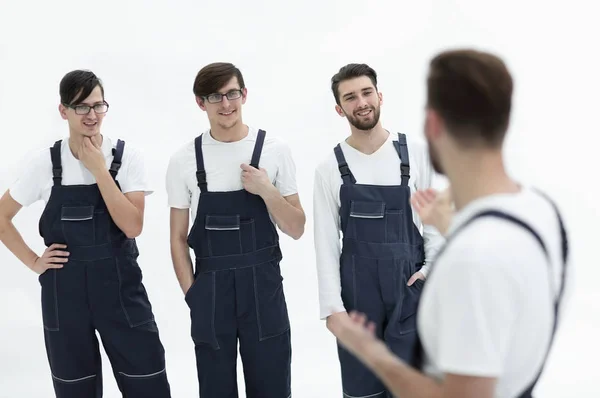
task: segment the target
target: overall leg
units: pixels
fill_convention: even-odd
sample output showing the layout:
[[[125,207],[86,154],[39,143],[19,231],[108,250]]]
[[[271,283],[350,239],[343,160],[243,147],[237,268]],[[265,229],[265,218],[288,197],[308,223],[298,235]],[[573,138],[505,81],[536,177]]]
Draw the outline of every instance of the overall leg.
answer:
[[[275,261],[236,271],[236,283],[238,295],[237,304],[237,313],[239,326],[240,350],[243,365],[247,398],[291,398],[291,343],[290,326],[280,270],[278,262]]]
[[[237,379],[237,325],[235,317],[235,309],[236,287],[234,279],[234,271],[218,271],[199,274],[194,283],[187,293],[185,299],[190,308],[191,324],[191,334],[195,347],[200,397],[205,398],[238,398]]]
[[[88,278],[92,298],[92,307],[95,322],[113,369],[119,389],[125,397],[170,398],[171,394],[165,366],[165,353],[154,318],[151,306],[142,282],[142,275],[134,256],[123,256],[95,262]]]
[[[102,398],[102,386],[101,361],[98,343],[92,324],[87,297],[85,280],[86,268],[83,264],[70,261],[61,269],[54,269],[48,270],[39,277],[41,287],[42,305],[45,345],[52,375],[54,389],[57,398]]]
[[[365,314],[376,326],[376,335],[382,339],[385,316],[385,308],[382,298],[381,288],[377,270],[377,260],[348,255],[343,255],[340,269],[341,275],[342,297],[345,308],[348,312],[355,310]],[[385,397],[387,393],[386,389],[382,382],[352,354],[338,344],[338,352],[341,368],[344,397],[353,398],[378,398]]]

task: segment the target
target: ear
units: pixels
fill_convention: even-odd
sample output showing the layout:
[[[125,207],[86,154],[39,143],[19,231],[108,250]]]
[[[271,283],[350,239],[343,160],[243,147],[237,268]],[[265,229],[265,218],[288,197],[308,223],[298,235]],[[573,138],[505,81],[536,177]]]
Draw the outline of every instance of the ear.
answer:
[[[204,103],[204,100],[200,97],[196,96],[196,102],[199,107],[204,111],[206,111],[206,107]]]
[[[67,109],[64,105],[60,104],[59,103],[58,109],[62,119],[65,120],[67,120],[68,119],[67,114]]]
[[[381,92],[378,92],[378,94],[380,105],[384,104],[383,103],[383,96]]]
[[[245,104],[247,97],[247,88],[244,87],[242,90],[242,104]]]
[[[336,104],[335,109],[339,116],[344,117],[345,117],[345,115],[342,108],[338,105],[337,106]]]

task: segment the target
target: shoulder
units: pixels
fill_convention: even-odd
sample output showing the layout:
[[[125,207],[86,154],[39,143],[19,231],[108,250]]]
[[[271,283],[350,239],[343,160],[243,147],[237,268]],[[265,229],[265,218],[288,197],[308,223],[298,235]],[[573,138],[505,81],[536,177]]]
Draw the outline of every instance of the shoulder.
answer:
[[[177,164],[182,162],[191,158],[195,158],[195,139],[189,140],[180,146],[175,150],[170,157],[169,164]]]
[[[275,152],[279,154],[287,154],[291,153],[291,149],[287,141],[284,140],[280,135],[265,130],[264,149]],[[250,127],[250,131],[252,135],[253,141],[255,143],[258,136],[259,129]]]
[[[334,152],[334,146],[330,150],[324,157],[319,160],[315,168],[315,175],[323,179],[330,179],[334,175],[339,174],[338,164],[337,159]]]

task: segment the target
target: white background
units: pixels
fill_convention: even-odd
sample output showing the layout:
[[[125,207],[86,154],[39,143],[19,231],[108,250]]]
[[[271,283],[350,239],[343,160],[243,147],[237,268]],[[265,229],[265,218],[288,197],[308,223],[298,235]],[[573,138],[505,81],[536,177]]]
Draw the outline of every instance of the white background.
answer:
[[[244,121],[285,138],[291,145],[298,168],[298,185],[307,216],[306,233],[299,242],[282,237],[284,284],[291,316],[293,343],[293,396],[314,398],[340,396],[340,376],[334,340],[318,317],[317,288],[312,235],[312,178],[316,163],[348,134],[347,122],[336,114],[328,80],[344,63],[365,61],[377,70],[384,99],[382,118],[386,128],[421,137],[427,61],[439,50],[466,45],[493,51],[503,56],[515,78],[514,110],[505,159],[512,174],[545,189],[559,202],[568,222],[577,290],[536,396],[541,397],[600,396],[594,360],[599,353],[600,310],[599,263],[597,259],[598,191],[598,129],[597,117],[600,63],[597,58],[600,29],[596,25],[593,1],[525,1],[431,0],[409,1],[303,0],[287,4],[279,0],[228,1],[154,0],[54,1],[0,0],[0,129],[2,140],[0,191],[6,190],[29,151],[45,148],[67,133],[67,125],[58,115],[58,84],[64,73],[77,68],[92,69],[103,79],[110,108],[102,132],[141,148],[145,152],[150,180],[157,192],[147,199],[145,231],[139,240],[141,265],[167,354],[167,366],[174,398],[198,396],[193,344],[189,336],[189,312],[173,272],[169,253],[168,216],[164,180],[168,158],[179,147],[208,127],[207,119],[195,104],[191,86],[198,69],[213,61],[230,61],[241,67],[250,93],[244,109]],[[5,247],[0,245],[0,398],[53,397],[41,326],[40,293],[37,276],[17,261]],[[39,203],[21,211],[14,222],[28,243],[39,252],[44,249],[36,227],[43,206]],[[105,397],[119,397],[105,356]]]

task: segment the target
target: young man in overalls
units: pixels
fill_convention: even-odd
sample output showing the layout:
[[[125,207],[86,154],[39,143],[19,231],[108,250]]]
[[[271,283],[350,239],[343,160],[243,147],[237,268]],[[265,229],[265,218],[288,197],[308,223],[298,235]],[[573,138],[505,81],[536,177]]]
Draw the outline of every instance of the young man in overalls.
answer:
[[[39,276],[45,342],[56,398],[101,398],[103,390],[99,347],[95,332],[100,334],[120,391],[127,397],[170,398],[170,389],[165,368],[165,354],[137,260],[139,254],[135,239],[142,233],[145,197],[149,192],[142,155],[121,140],[115,141],[101,134],[102,122],[109,108],[101,81],[90,71],[75,70],[65,75],[60,84],[60,115],[69,124],[69,136],[34,156],[0,201],[0,238],[8,249]],[[28,247],[11,221],[22,207],[30,205],[39,200],[47,203],[38,226],[47,248],[40,257]]]
[[[193,89],[198,106],[209,116],[210,128],[186,144],[171,157],[166,178],[169,205],[171,209],[171,251],[175,271],[191,313],[191,335],[195,345],[200,396],[204,398],[238,398],[236,367],[238,340],[243,364],[246,398],[288,398],[291,394],[291,360],[290,325],[280,269],[282,257],[277,229],[297,240],[304,233],[305,217],[297,191],[295,166],[289,147],[281,140],[262,130],[247,126],[242,120],[242,108],[247,98],[247,90],[240,69],[229,63],[213,63],[202,68],[196,76]],[[190,255],[190,246],[194,252],[194,262]],[[193,225],[189,229],[190,211]]]
[[[325,161],[317,167],[314,184],[314,234],[318,273],[321,316],[329,326],[336,318],[347,317],[349,311],[356,310],[367,313],[376,324],[378,336],[383,338],[392,351],[409,361],[413,359],[416,337],[416,322],[415,315],[424,280],[429,270],[429,262],[444,240],[434,228],[427,227],[421,232],[422,223],[417,215],[412,212],[410,200],[413,191],[430,188],[434,174],[424,145],[401,134],[385,130],[379,118],[383,95],[378,91],[376,72],[366,64],[348,64],[332,77],[332,88],[338,114],[348,120],[352,134],[344,141],[337,145]],[[384,384],[350,353],[339,346],[339,356],[344,396],[378,398],[387,396]],[[344,238],[340,247],[340,230]]]
[[[531,398],[544,366],[562,314],[563,298],[569,278],[567,270],[569,249],[567,232],[558,208],[548,196],[531,187],[525,186],[508,175],[504,165],[503,146],[512,108],[513,79],[504,62],[496,55],[470,49],[457,49],[438,54],[431,60],[427,81],[427,100],[425,132],[434,168],[448,177],[451,189],[439,195],[431,191],[420,192],[414,196],[415,207],[426,221],[447,232],[448,242],[439,253],[423,293],[418,313],[418,334],[422,343],[422,363],[412,366],[389,351],[375,336],[367,315],[355,313],[332,324],[333,331],[344,346],[360,358],[363,363],[379,375],[394,394],[406,398]]]

